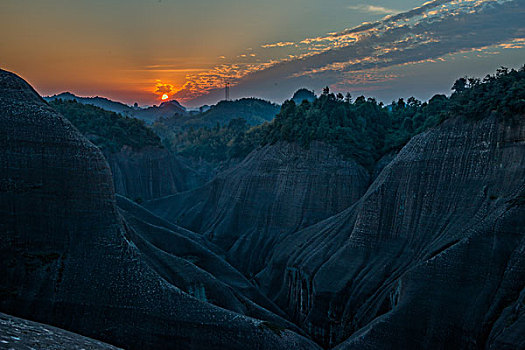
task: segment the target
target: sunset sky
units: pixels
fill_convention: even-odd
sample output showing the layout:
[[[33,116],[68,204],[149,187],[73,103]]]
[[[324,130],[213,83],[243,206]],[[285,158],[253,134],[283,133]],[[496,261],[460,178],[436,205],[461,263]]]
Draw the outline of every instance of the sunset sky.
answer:
[[[319,91],[328,84],[333,90],[376,97],[386,102],[398,97],[415,96],[424,100],[438,92],[448,92],[454,79],[463,75],[484,75],[503,65],[516,68],[525,63],[525,0],[496,1],[490,0],[438,0],[425,3],[413,0],[377,0],[370,2],[351,0],[267,0],[263,1],[243,0],[89,0],[1,0],[0,5],[0,67],[18,73],[44,95],[69,91],[82,96],[102,96],[128,103],[159,104],[164,93],[190,107],[217,102],[223,95],[224,83],[231,82],[231,97],[255,96],[281,102],[302,86]]]

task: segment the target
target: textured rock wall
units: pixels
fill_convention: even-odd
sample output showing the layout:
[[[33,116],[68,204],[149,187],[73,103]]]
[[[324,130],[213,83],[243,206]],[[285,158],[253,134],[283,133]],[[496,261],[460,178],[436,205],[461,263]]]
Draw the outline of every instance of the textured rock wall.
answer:
[[[260,293],[258,289],[239,272],[214,252],[217,248],[199,235],[171,224],[157,217],[124,197],[118,196],[117,201],[119,208],[127,223],[131,232],[129,236],[132,241],[142,253],[146,262],[165,280],[187,293],[198,299],[244,315],[264,320],[284,329],[286,328],[303,333],[299,328],[283,318],[285,314],[272,302]]]
[[[462,119],[449,120],[437,128],[417,136],[385,167],[360,201],[343,212],[306,229],[292,234],[275,248],[269,266],[256,277],[263,290],[315,339],[326,346],[340,345],[337,349],[418,348],[510,348],[524,348],[525,330],[523,302],[525,283],[525,127],[524,117],[514,124],[501,123],[492,117],[478,122],[469,122]]]
[[[225,251],[230,262],[248,275],[254,275],[262,269],[273,246],[289,233],[311,225],[343,210],[359,199],[364,193],[369,184],[369,175],[366,170],[353,161],[344,161],[334,148],[318,143],[313,143],[308,151],[296,145],[287,143],[280,143],[254,151],[240,164],[221,173],[211,182],[199,189],[149,202],[145,206],[165,219],[202,234]]]
[[[163,269],[153,263],[160,253],[141,252],[136,243],[145,230],[140,231],[124,220],[116,205],[110,169],[100,151],[80,135],[72,125],[48,106],[28,84],[13,74],[0,70],[0,268],[0,311],[50,324],[130,349],[237,349],[256,348],[261,349],[316,348],[315,344],[291,331],[280,327],[277,332],[272,322],[259,320],[221,308],[203,300],[201,292],[193,297],[162,277],[159,271],[169,271],[170,264]],[[235,291],[219,284],[203,272],[198,273],[216,286],[216,294]],[[270,313],[255,305],[250,312]],[[166,264],[175,258],[167,257]],[[223,276],[224,281],[233,281]]]
[[[110,166],[113,175],[115,190],[116,192],[133,200],[144,201],[166,196],[196,188],[204,184],[205,179],[175,156],[165,149],[153,147],[148,147],[136,153],[127,146],[118,153],[111,153],[107,152],[104,154]]]

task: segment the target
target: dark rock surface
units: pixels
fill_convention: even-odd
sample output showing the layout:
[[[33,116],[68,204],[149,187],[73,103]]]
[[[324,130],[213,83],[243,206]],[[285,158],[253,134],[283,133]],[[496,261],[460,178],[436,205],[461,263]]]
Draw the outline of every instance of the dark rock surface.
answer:
[[[56,350],[62,350],[66,349],[77,350],[118,350],[116,347],[73,333],[48,325],[30,321],[0,313],[0,349],[27,350],[35,349]]]
[[[181,160],[166,149],[155,147],[147,147],[139,151],[134,151],[129,147],[125,147],[118,153],[103,152],[110,166],[113,175],[115,192],[134,200],[140,200],[144,201],[167,196],[199,187],[205,183],[205,178],[189,167]]]
[[[287,328],[302,332],[299,328],[282,318],[285,314],[272,302],[264,296],[239,272],[213,251],[221,251],[201,236],[160,219],[124,197],[117,196],[117,203],[121,212],[130,228],[130,238],[144,256],[145,261],[165,280],[198,299],[245,315],[255,317],[272,323],[282,328]]]
[[[377,163],[372,175],[355,162],[342,159],[333,148],[314,142],[307,151],[294,144],[280,143],[253,151],[243,162],[219,173],[214,180],[199,188],[148,202],[144,208],[123,197],[115,195],[109,166],[98,149],[79,135],[75,128],[47,105],[26,83],[12,74],[0,70],[0,296],[0,311],[50,324],[127,348],[176,349],[318,349],[304,334],[330,349],[525,349],[525,116],[503,123],[494,114],[482,120],[449,119],[437,127],[413,138],[399,153],[388,155]],[[155,182],[148,173],[130,171],[126,154],[118,165],[120,182],[145,187]],[[150,162],[146,154],[140,162]]]
[[[242,349],[251,348],[264,349],[317,348],[312,342],[282,327],[221,308],[187,293],[165,279],[170,270],[160,265],[175,258],[169,255],[164,261],[152,259],[160,254],[151,251],[141,252],[136,243],[149,234],[148,241],[142,240],[144,247],[154,241],[155,231],[139,230],[125,220],[126,214],[117,208],[109,166],[100,151],[79,134],[71,124],[47,105],[29,85],[12,73],[0,71],[0,267],[0,310],[19,317],[30,318],[130,349]],[[253,308],[262,313],[271,313],[254,304]],[[229,289],[220,285],[216,293]],[[223,277],[226,282],[234,279]]]
[[[340,345],[336,349],[418,349],[425,348],[470,349],[521,349],[525,348],[525,183],[525,118],[517,123],[502,123],[493,117],[471,123],[457,118],[412,139],[382,171],[361,200],[343,212],[306,229],[290,235],[275,248],[270,265],[256,277],[263,290],[315,339],[326,346]]]
[[[241,163],[221,173],[213,180],[199,189],[145,203],[146,207],[165,219],[199,233],[226,251],[228,261],[248,275],[254,275],[265,265],[266,259],[275,244],[288,234],[318,222],[345,209],[359,199],[364,193],[369,184],[369,175],[364,168],[353,161],[344,160],[335,149],[320,143],[313,143],[308,151],[295,144],[280,143],[254,151]]]

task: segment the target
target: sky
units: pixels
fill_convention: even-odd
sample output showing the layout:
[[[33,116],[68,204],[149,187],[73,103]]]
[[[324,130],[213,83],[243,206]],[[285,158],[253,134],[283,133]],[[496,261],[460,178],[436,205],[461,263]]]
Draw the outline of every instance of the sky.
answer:
[[[67,91],[83,96],[102,96],[130,104],[137,102],[141,105],[159,104],[163,93],[189,107],[215,103],[224,98],[224,85],[229,82],[231,98],[255,96],[281,103],[302,86],[318,92],[326,85],[333,91],[374,97],[386,103],[398,98],[413,96],[425,101],[437,93],[449,93],[454,80],[462,76],[484,76],[502,66],[518,68],[525,64],[525,0],[437,0],[426,2],[411,0],[322,0],[191,0],[0,0],[0,68],[15,72],[27,80],[44,96]]]

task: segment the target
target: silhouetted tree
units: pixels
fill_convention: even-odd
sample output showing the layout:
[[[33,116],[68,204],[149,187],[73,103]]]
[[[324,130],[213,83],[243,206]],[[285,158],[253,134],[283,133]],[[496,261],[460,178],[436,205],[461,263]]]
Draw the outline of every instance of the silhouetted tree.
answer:
[[[459,93],[465,90],[467,86],[467,79],[463,77],[458,79],[457,79],[451,88],[454,92]]]

